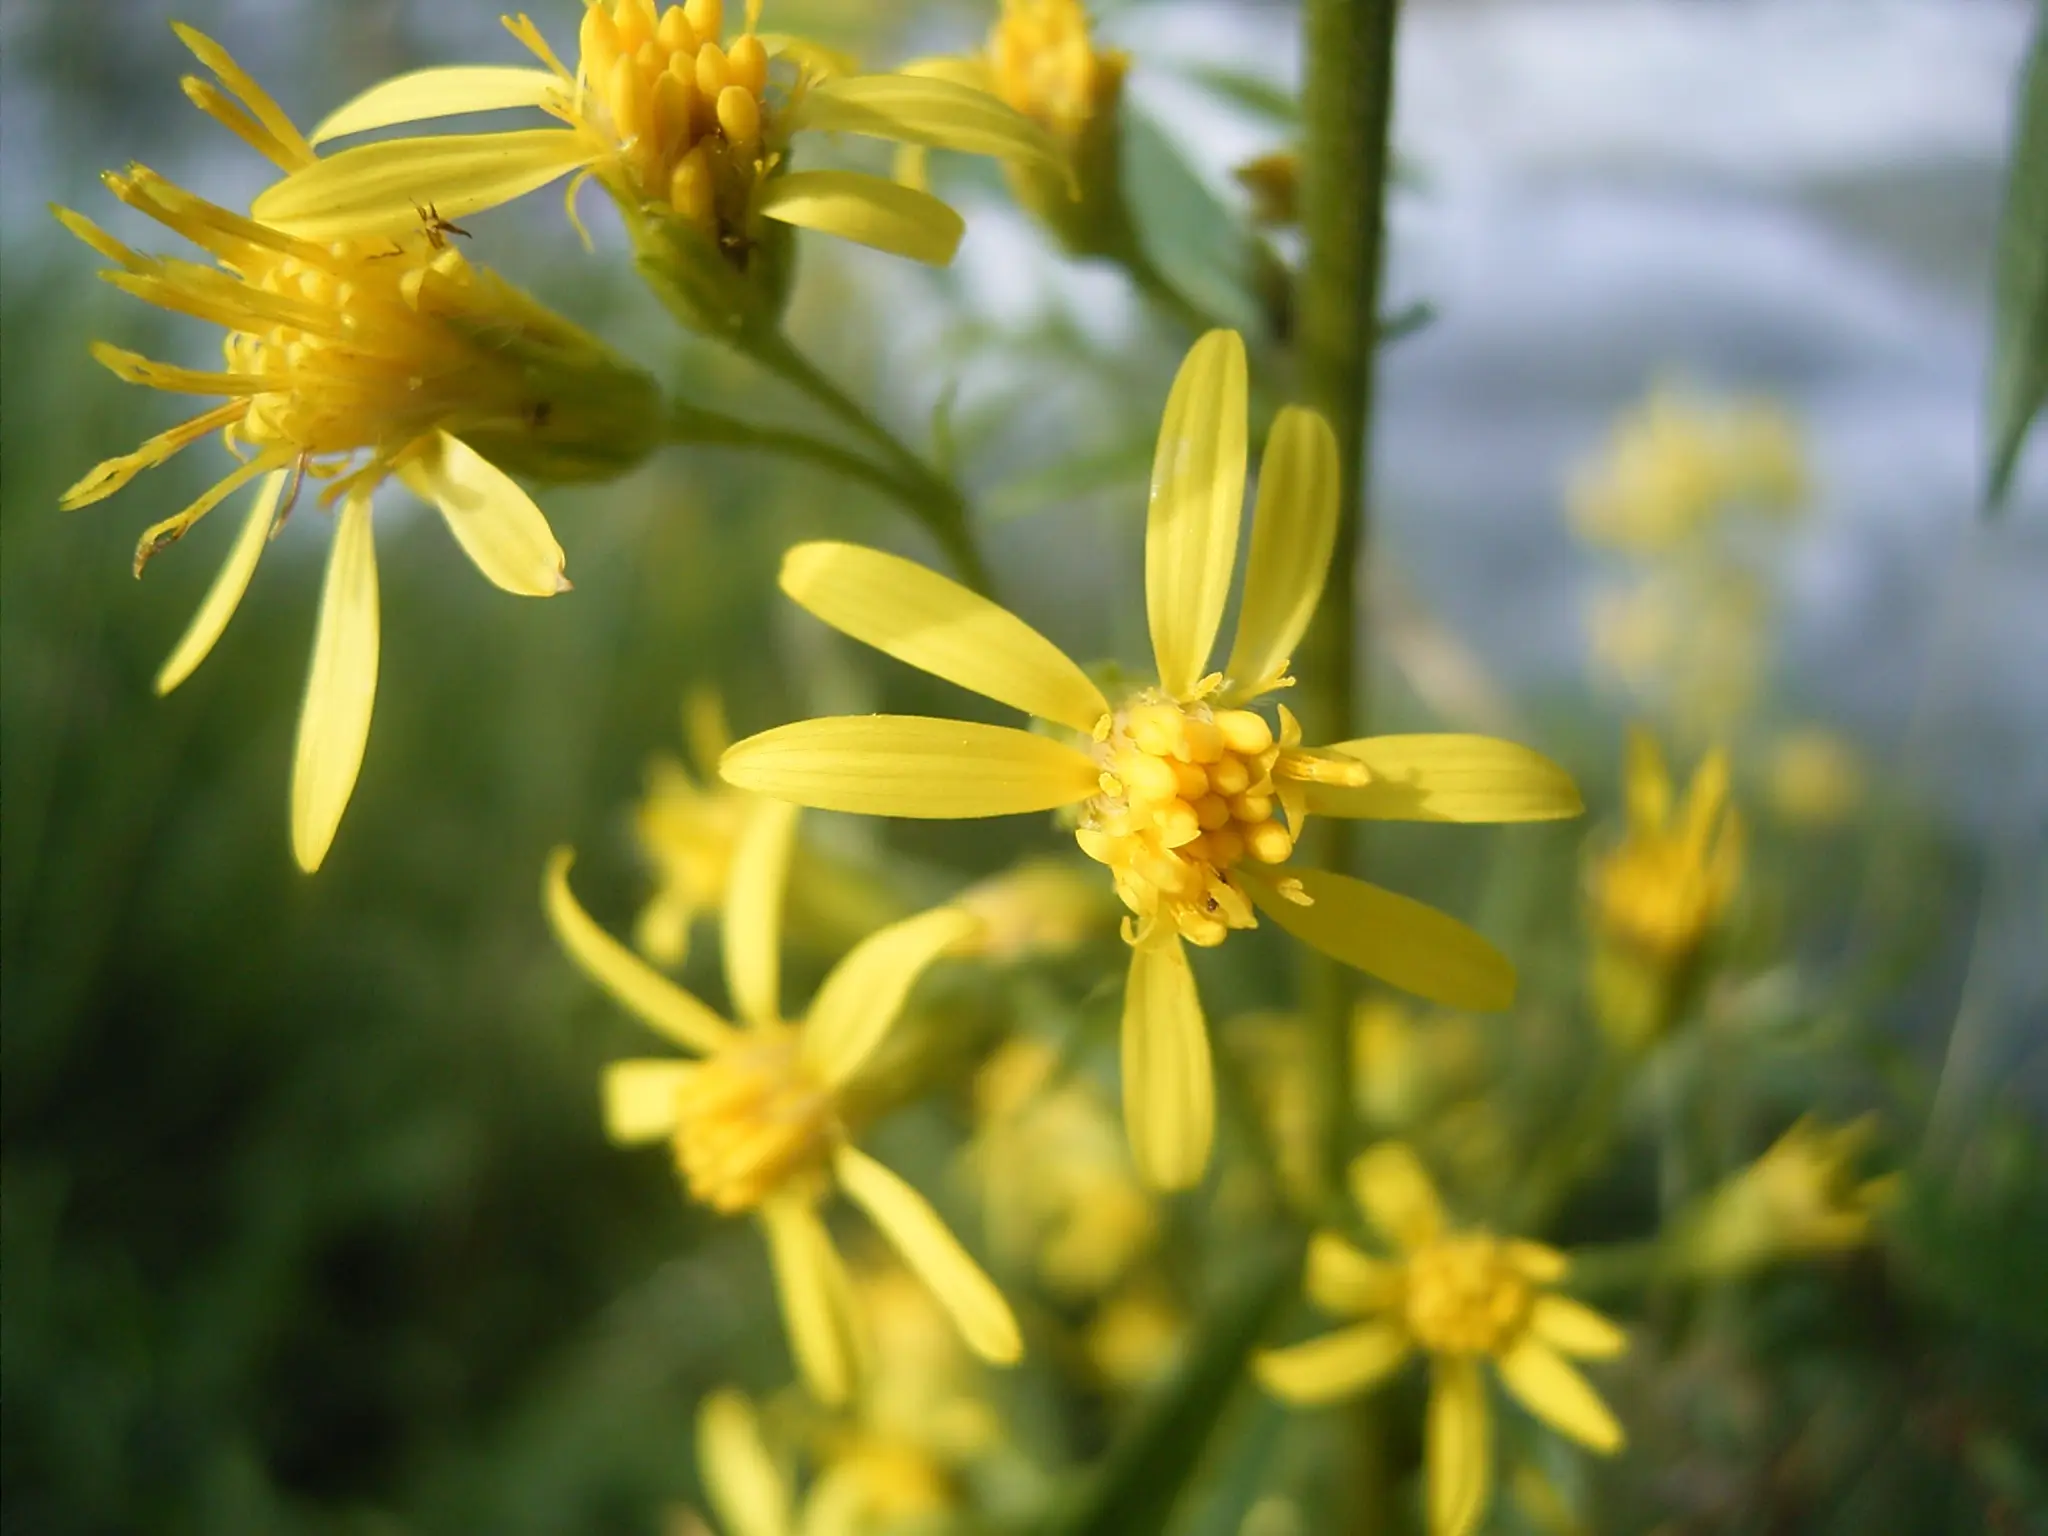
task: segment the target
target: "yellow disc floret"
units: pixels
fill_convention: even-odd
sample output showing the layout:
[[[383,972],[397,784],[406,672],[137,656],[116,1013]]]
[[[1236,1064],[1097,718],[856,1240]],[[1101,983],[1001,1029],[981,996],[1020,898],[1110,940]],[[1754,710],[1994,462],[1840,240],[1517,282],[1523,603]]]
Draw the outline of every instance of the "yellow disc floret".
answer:
[[[1122,58],[1098,53],[1091,42],[1087,15],[1077,0],[1005,0],[1002,14],[991,33],[988,54],[996,93],[1015,109],[1061,135],[1074,136],[1095,111],[1100,97],[1098,78],[1107,69],[1121,73]]]
[[[1099,794],[1084,804],[1076,836],[1084,852],[1111,869],[1119,896],[1137,917],[1139,934],[1165,920],[1192,944],[1219,945],[1231,930],[1256,926],[1251,901],[1228,873],[1243,858],[1278,865],[1293,852],[1294,835],[1280,818],[1274,770],[1285,750],[1264,718],[1250,711],[1175,701],[1156,690],[1147,690],[1105,719],[1094,748],[1103,769]]]
[[[576,116],[615,148],[638,195],[644,201],[666,205],[710,235],[742,223],[746,193],[766,168],[768,54],[761,40],[750,31],[724,44],[722,0],[693,0],[657,11],[652,0],[613,0],[588,7],[580,31],[581,102]]]
[[[1525,1326],[1535,1297],[1529,1279],[1511,1262],[1503,1243],[1482,1233],[1446,1237],[1414,1252],[1407,1262],[1405,1308],[1407,1325],[1420,1346],[1434,1353],[1499,1355],[1512,1345]]]
[[[770,1196],[791,1185],[821,1179],[839,1129],[829,1089],[812,1075],[800,1057],[797,1031],[784,1025],[749,1032],[696,1068],[678,1090],[674,1150],[692,1197],[727,1215],[754,1209]]]

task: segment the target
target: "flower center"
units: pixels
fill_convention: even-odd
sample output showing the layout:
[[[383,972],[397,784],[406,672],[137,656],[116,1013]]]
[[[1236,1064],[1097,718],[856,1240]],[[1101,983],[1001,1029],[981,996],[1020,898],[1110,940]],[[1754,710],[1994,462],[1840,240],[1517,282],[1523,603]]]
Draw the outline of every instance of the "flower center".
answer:
[[[723,0],[689,0],[656,13],[652,0],[614,0],[587,8],[580,33],[583,117],[609,139],[642,199],[665,204],[710,235],[743,223],[746,197],[762,167],[769,55],[758,37],[746,32],[725,49],[719,41],[723,28]]]
[[[1487,1235],[1449,1237],[1417,1251],[1407,1262],[1406,1318],[1410,1329],[1421,1346],[1432,1352],[1458,1354],[1498,1354],[1511,1345],[1524,1327],[1534,1298],[1528,1280],[1510,1264],[1502,1244]]]
[[[1056,132],[1070,136],[1079,131],[1094,108],[1098,58],[1089,40],[1087,16],[1076,0],[1005,0],[1003,14],[991,33],[989,55],[997,93],[1009,106]]]
[[[1140,934],[1158,920],[1169,921],[1187,941],[1208,947],[1221,943],[1230,930],[1255,927],[1251,902],[1229,876],[1230,867],[1246,857],[1267,865],[1283,862],[1293,850],[1293,835],[1275,815],[1279,805],[1271,773],[1282,752],[1267,721],[1252,712],[1176,702],[1150,689],[1114,713],[1094,752],[1103,769],[1101,793],[1085,803],[1076,835],[1083,852],[1111,869],[1119,896],[1138,918]]]
[[[838,1130],[831,1093],[811,1076],[800,1059],[796,1032],[784,1025],[748,1031],[732,1046],[701,1063],[678,1091],[674,1153],[693,1197],[726,1215],[753,1209],[786,1185],[819,1174]]]

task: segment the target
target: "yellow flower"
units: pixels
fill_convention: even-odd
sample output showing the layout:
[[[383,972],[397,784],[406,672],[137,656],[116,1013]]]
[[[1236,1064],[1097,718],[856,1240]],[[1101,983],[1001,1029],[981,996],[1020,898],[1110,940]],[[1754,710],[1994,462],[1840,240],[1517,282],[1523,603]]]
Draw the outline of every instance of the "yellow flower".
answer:
[[[388,80],[346,103],[316,128],[313,143],[377,128],[484,110],[538,107],[564,126],[380,142],[342,152],[305,169],[259,198],[259,216],[304,235],[347,224],[402,227],[412,199],[430,197],[449,219],[504,203],[566,176],[595,176],[630,217],[645,214],[695,230],[727,265],[744,273],[762,259],[777,264],[769,226],[809,227],[932,264],[950,261],[962,232],[960,216],[937,198],[880,177],[839,170],[790,170],[792,139],[804,132],[843,132],[984,154],[1056,159],[1043,132],[988,94],[952,81],[897,74],[852,75],[825,49],[756,32],[753,5],[739,36],[726,37],[722,0],[693,0],[657,11],[651,0],[593,0],[583,14],[576,68],[565,66],[525,15],[504,19],[507,27],[544,67],[435,67]]]
[[[1874,1216],[1897,1194],[1898,1174],[1858,1182],[1853,1174],[1856,1161],[1875,1133],[1875,1117],[1868,1116],[1831,1131],[1808,1115],[1793,1125],[1763,1156],[1708,1195],[1700,1212],[1686,1224],[1680,1243],[1687,1264],[1699,1273],[1718,1277],[1742,1273],[1781,1260],[1861,1247],[1871,1239]]]
[[[792,806],[765,801],[754,809],[735,849],[722,924],[726,983],[745,1025],[730,1025],[603,932],[576,901],[566,881],[573,855],[564,848],[551,857],[545,884],[546,911],[562,945],[592,978],[651,1026],[702,1060],[636,1059],[613,1064],[604,1082],[605,1119],[610,1137],[624,1145],[668,1139],[690,1195],[723,1214],[754,1213],[765,1230],[793,1351],[814,1393],[825,1402],[843,1402],[853,1385],[860,1349],[848,1278],[816,1207],[835,1184],[864,1209],[953,1319],[972,1349],[1004,1365],[1021,1357],[1021,1340],[1007,1303],[922,1197],[890,1170],[853,1147],[841,1115],[841,1097],[889,1031],[916,980],[934,960],[973,934],[976,919],[945,906],[883,928],[854,948],[825,978],[801,1025],[781,1018],[779,975],[780,913],[797,818]]]
[[[692,756],[704,781],[700,783],[679,763],[665,756],[650,764],[646,793],[633,814],[638,844],[654,868],[658,886],[635,920],[635,943],[641,952],[665,967],[676,968],[687,957],[691,927],[698,916],[715,911],[723,901],[730,876],[733,849],[752,799],[717,782],[715,763],[729,741],[722,704],[714,692],[694,692],[685,704],[685,725]]]
[[[1102,1299],[1086,1326],[1083,1342],[1086,1356],[1096,1375],[1111,1387],[1123,1391],[1137,1391],[1159,1380],[1180,1359],[1188,1328],[1188,1317],[1156,1273],[1138,1277]]]
[[[1781,514],[1798,510],[1810,495],[1798,429],[1777,407],[1762,401],[1709,402],[1662,385],[1638,408],[1619,419],[1601,457],[1575,471],[1567,495],[1573,525],[1588,542],[1640,555],[1668,552],[1692,539],[1731,507],[1744,506]]]
[[[1668,970],[1682,966],[1725,914],[1739,885],[1743,863],[1742,822],[1729,803],[1729,765],[1725,751],[1712,751],[1695,769],[1682,803],[1674,809],[1671,777],[1654,737],[1639,727],[1629,733],[1625,771],[1627,830],[1622,842],[1596,861],[1590,876],[1595,917],[1602,934],[1632,953]]]
[[[1037,856],[970,886],[953,903],[981,918],[984,927],[976,951],[1001,965],[1069,954],[1087,942],[1109,910],[1109,899],[1086,866],[1072,860]]]
[[[1006,1042],[982,1068],[974,1086],[979,1129],[970,1155],[988,1215],[990,1243],[1010,1264],[1031,1266],[1048,1288],[1068,1299],[1097,1295],[1112,1286],[1158,1240],[1159,1218],[1151,1195],[1137,1182],[1112,1112],[1082,1078],[1060,1076],[1060,1054],[1045,1042],[1019,1035]]]
[[[1292,407],[1278,414],[1265,456],[1237,634],[1222,672],[1207,670],[1235,565],[1247,456],[1245,351],[1237,334],[1218,330],[1195,344],[1170,391],[1153,471],[1146,540],[1146,601],[1159,682],[1112,704],[1080,666],[1018,617],[932,571],[897,557],[842,543],[807,543],[789,551],[780,576],[784,591],[824,621],[890,655],[1058,727],[1067,740],[1013,728],[918,717],[827,718],[788,725],[739,742],[721,761],[727,782],[764,794],[838,811],[922,818],[966,818],[1074,808],[1080,848],[1111,871],[1132,952],[1122,1031],[1126,1121],[1141,1174],[1165,1188],[1192,1185],[1207,1164],[1214,1112],[1208,1041],[1183,940],[1207,947],[1256,924],[1255,908],[1301,939],[1399,986],[1461,1007],[1500,1008],[1512,997],[1513,967],[1477,933],[1421,904],[1342,874],[1285,867],[1306,813],[1439,821],[1521,821],[1576,815],[1581,805],[1569,775],[1528,749],[1484,737],[1439,735],[1378,737],[1305,750],[1293,715],[1281,706],[1275,724],[1245,705],[1290,682],[1287,667],[1321,591],[1335,533],[1337,465],[1334,437],[1318,415]]]
[[[353,789],[367,736],[378,669],[378,588],[371,527],[372,493],[390,475],[438,507],[463,550],[491,582],[518,595],[547,596],[566,589],[562,554],[540,509],[493,460],[523,441],[552,440],[543,453],[558,470],[617,473],[652,444],[646,426],[656,418],[653,384],[590,337],[490,274],[468,266],[429,212],[387,239],[333,233],[317,244],[241,217],[138,167],[102,178],[119,199],[201,247],[217,266],[137,253],[74,211],[56,210],[65,227],[115,266],[107,280],[146,303],[224,326],[224,372],[209,372],[156,362],[101,342],[93,354],[120,378],[170,392],[222,396],[224,401],[95,467],[63,495],[67,509],[107,498],[142,472],[217,431],[237,465],[187,508],[147,529],[137,549],[135,569],[250,482],[257,489],[221,572],[155,681],[159,694],[178,686],[208,654],[240,602],[269,539],[291,509],[306,475],[326,482],[321,507],[340,502],[295,755],[291,801],[294,855],[309,872],[322,862]],[[193,101],[285,169],[312,163],[314,153],[276,104],[212,40],[181,26],[177,34],[220,81],[186,80]],[[592,399],[619,409],[606,420],[604,464],[578,460],[583,434],[559,438],[557,417],[587,426],[578,402]]]
[[[1416,1155],[1402,1143],[1381,1143],[1351,1165],[1352,1192],[1370,1224],[1397,1250],[1394,1259],[1371,1257],[1327,1230],[1310,1240],[1305,1287],[1310,1300],[1327,1312],[1364,1319],[1334,1333],[1254,1357],[1254,1373],[1267,1390],[1293,1403],[1316,1404],[1349,1397],[1386,1379],[1417,1352],[1428,1356],[1432,1376],[1426,1423],[1427,1508],[1432,1536],[1461,1536],[1480,1527],[1491,1495],[1491,1412],[1480,1363],[1490,1360],[1506,1390],[1543,1422],[1596,1451],[1610,1455],[1624,1444],[1621,1426],[1567,1357],[1611,1358],[1626,1348],[1625,1334],[1600,1314],[1548,1289],[1566,1274],[1566,1256],[1544,1245],[1448,1227],[1438,1195]]]
[[[1787,732],[1772,746],[1769,765],[1769,785],[1773,807],[1784,820],[1798,826],[1818,828],[1837,826],[1854,814],[1865,794],[1865,770],[1854,747],[1840,736],[1823,728],[1809,727]]]

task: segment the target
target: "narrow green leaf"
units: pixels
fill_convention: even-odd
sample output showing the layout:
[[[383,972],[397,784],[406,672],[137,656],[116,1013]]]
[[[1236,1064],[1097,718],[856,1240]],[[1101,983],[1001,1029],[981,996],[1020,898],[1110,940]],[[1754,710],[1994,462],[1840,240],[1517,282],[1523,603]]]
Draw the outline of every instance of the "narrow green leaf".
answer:
[[[2005,498],[2028,428],[2048,395],[2048,3],[2037,14],[2034,37],[2020,83],[2015,132],[1994,278],[1993,339],[1988,411],[1990,461],[1986,511],[1995,511]]]
[[[1300,1277],[1303,1249],[1298,1235],[1257,1245],[1195,1330],[1188,1353],[1177,1370],[1152,1393],[1124,1434],[1064,1507],[1048,1523],[1045,1536],[1143,1536],[1163,1530],[1180,1497],[1202,1465],[1210,1436],[1239,1391],[1256,1392],[1246,1372],[1247,1357],[1279,1306],[1294,1292]]]
[[[1177,289],[1221,323],[1257,335],[1261,327],[1262,309],[1247,287],[1252,255],[1240,221],[1190,165],[1160,125],[1126,102],[1124,107],[1125,181],[1146,255]]]

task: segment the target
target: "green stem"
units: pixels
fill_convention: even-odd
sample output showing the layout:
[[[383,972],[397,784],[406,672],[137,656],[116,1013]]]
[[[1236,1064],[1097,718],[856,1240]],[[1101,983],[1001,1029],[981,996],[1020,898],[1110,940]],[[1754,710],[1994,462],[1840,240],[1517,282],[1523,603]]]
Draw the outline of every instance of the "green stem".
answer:
[[[667,439],[673,445],[724,447],[780,454],[808,461],[878,491],[899,502],[911,500],[915,494],[892,474],[856,452],[796,430],[761,426],[685,404],[673,404],[670,409]]]
[[[1308,404],[1325,416],[1336,436],[1340,467],[1338,528],[1327,586],[1296,671],[1305,679],[1302,713],[1310,742],[1348,739],[1362,732],[1367,705],[1359,669],[1359,594],[1364,585],[1363,557],[1369,545],[1369,450],[1374,388],[1374,334],[1377,328],[1398,0],[1308,0],[1305,18],[1303,213],[1306,247],[1297,321],[1302,383]],[[1323,1079],[1329,1100],[1327,1170],[1335,1188],[1351,1148],[1351,978],[1337,962],[1318,956],[1310,959],[1304,994],[1325,1045]],[[1327,818],[1313,825],[1315,863],[1348,872],[1356,852],[1350,823]]]
[[[889,468],[898,499],[920,519],[944,549],[968,585],[986,595],[991,591],[991,579],[973,539],[965,498],[949,478],[939,473],[805,357],[788,339],[778,333],[750,349],[750,355],[808,397],[876,449]]]
[[[1568,1121],[1539,1154],[1523,1186],[1523,1203],[1514,1230],[1534,1236],[1542,1234],[1554,1219],[1580,1178],[1599,1162],[1614,1141],[1619,1109],[1641,1061],[1640,1054],[1610,1048],[1595,1076],[1587,1084]]]

